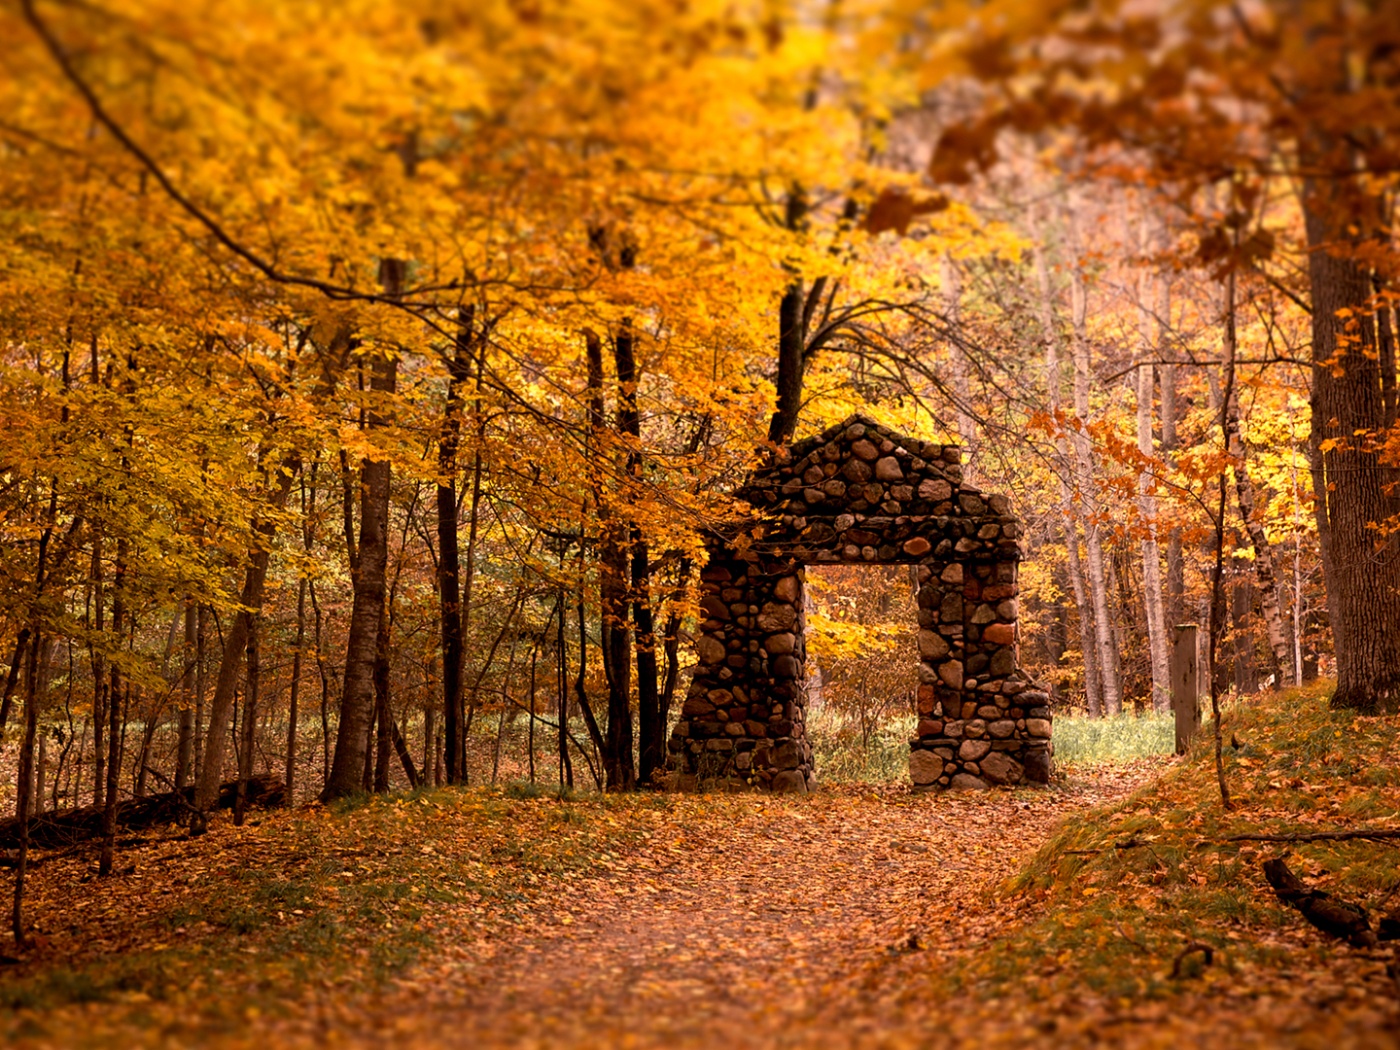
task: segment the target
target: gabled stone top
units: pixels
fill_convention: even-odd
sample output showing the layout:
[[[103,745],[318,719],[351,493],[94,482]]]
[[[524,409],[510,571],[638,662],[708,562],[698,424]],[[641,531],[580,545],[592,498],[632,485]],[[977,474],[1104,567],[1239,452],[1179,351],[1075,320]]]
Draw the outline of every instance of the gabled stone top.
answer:
[[[1019,528],[1004,496],[988,496],[962,482],[960,447],[911,439],[858,414],[814,436],[777,450],[735,494],[753,506],[764,519],[757,532],[756,551],[789,553],[801,561],[860,561],[885,564],[959,560],[1017,560]]]

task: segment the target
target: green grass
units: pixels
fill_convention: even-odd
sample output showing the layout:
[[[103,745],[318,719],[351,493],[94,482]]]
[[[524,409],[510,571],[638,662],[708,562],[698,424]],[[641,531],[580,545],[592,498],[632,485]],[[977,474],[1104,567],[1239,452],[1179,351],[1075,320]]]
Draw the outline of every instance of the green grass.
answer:
[[[1054,723],[1053,737],[1055,760],[1060,765],[1091,765],[1115,763],[1138,758],[1173,754],[1175,747],[1174,720],[1172,714],[1146,714],[1141,716],[1126,713],[1116,716],[1094,719],[1079,717],[1057,717]]]

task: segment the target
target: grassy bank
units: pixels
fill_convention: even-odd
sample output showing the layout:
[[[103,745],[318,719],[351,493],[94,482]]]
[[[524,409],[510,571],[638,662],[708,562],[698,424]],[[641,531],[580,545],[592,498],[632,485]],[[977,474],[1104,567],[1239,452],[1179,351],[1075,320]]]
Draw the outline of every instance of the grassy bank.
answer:
[[[1224,809],[1217,784],[1209,724],[1182,763],[1125,799],[1072,817],[1000,892],[1012,929],[963,965],[932,980],[993,998],[1009,994],[1045,1000],[1098,995],[1106,1002],[1149,1001],[1188,991],[1261,997],[1307,994],[1309,981],[1342,1001],[1358,997],[1380,1011],[1396,994],[1379,955],[1356,952],[1307,927],[1297,912],[1280,904],[1262,876],[1261,861],[1287,852],[1294,871],[1312,885],[1372,908],[1400,906],[1400,853],[1394,841],[1231,842],[1242,834],[1285,834],[1400,826],[1400,722],[1329,711],[1323,686],[1245,699],[1224,712],[1225,773],[1233,808]]]

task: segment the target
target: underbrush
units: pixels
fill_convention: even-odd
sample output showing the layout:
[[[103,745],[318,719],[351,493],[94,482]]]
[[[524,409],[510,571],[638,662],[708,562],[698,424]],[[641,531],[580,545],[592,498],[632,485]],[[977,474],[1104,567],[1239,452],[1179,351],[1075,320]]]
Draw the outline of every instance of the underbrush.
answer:
[[[1394,842],[1340,841],[1273,843],[1229,840],[1243,834],[1281,834],[1400,826],[1400,721],[1329,711],[1326,682],[1278,695],[1244,698],[1223,713],[1225,774],[1234,805],[1226,812],[1216,783],[1211,725],[1205,724],[1183,763],[1123,800],[1072,816],[1000,892],[1006,912],[1020,916],[1020,925],[939,981],[997,996],[1011,989],[1033,997],[1087,992],[1134,999],[1169,994],[1195,978],[1238,982],[1246,971],[1260,981],[1280,965],[1317,964],[1343,948],[1310,930],[1296,912],[1281,905],[1262,875],[1261,861],[1292,851],[1289,864],[1307,883],[1362,905],[1394,904],[1398,867]],[[1214,964],[1204,966],[1207,946]],[[1056,725],[1058,752],[1062,723]]]
[[[916,719],[911,714],[882,719],[866,737],[862,734],[859,722],[828,707],[822,707],[809,714],[806,730],[813,747],[815,772],[819,783],[906,783],[909,775],[909,739],[916,728]]]
[[[1098,718],[1060,716],[1055,719],[1053,734],[1056,763],[1062,765],[1096,765],[1121,762],[1151,756],[1173,754],[1175,747],[1174,715],[1150,713],[1141,715],[1125,713],[1117,716]]]

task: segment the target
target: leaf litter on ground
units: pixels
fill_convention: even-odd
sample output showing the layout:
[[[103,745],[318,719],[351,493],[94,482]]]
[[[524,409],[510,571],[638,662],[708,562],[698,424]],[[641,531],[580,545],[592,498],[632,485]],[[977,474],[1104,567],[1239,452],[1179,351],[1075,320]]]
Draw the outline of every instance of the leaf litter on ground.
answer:
[[[0,979],[6,1045],[431,1046],[1010,1046],[1052,1038],[1054,1045],[1176,1046],[1228,1035],[1230,1046],[1396,1046],[1396,995],[1381,957],[1331,943],[1274,898],[1257,867],[1278,845],[1224,841],[1234,834],[1393,824],[1400,809],[1400,752],[1394,720],[1353,720],[1330,712],[1316,691],[1241,702],[1225,715],[1240,747],[1227,749],[1227,772],[1242,804],[1221,811],[1206,737],[1186,757],[1068,768],[1056,789],[920,796],[898,786],[838,786],[808,796],[646,795],[528,798],[486,789],[432,791],[342,808],[270,813],[243,830],[219,823],[203,841],[172,834],[127,854],[118,879],[91,878],[88,858],[58,859],[35,872],[34,912],[45,947]],[[1292,861],[1301,876],[1341,896],[1374,904],[1400,874],[1394,842],[1298,842]]]

